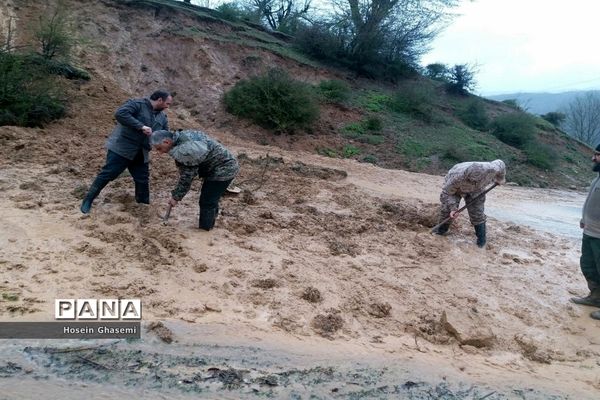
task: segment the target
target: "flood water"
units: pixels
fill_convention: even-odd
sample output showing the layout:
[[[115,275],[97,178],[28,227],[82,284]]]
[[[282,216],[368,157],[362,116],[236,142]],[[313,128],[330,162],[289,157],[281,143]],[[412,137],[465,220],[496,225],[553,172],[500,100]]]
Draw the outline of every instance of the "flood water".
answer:
[[[486,202],[486,214],[501,221],[514,223],[520,225],[525,225],[537,230],[567,237],[576,239],[581,237],[582,231],[579,226],[582,209],[587,194],[583,193],[552,191],[545,192],[537,191],[538,199],[502,199],[495,202],[493,198]]]

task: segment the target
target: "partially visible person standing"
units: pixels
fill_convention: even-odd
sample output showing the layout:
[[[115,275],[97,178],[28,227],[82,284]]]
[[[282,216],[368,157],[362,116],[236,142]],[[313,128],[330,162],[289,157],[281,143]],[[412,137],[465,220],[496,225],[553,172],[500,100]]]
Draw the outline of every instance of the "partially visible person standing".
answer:
[[[193,179],[197,176],[204,178],[200,193],[199,204],[200,211],[199,218],[199,228],[208,231],[213,228],[218,214],[220,198],[226,190],[239,171],[239,164],[233,154],[220,143],[201,131],[195,130],[187,130],[175,133],[163,130],[153,132],[150,139],[151,144],[154,150],[160,153],[168,153],[175,161],[180,173],[179,181],[171,193],[172,197],[169,201],[169,206],[175,206],[189,192]]]
[[[470,220],[474,227],[477,239],[477,246],[484,247],[486,243],[486,216],[484,210],[485,194],[481,195],[491,183],[505,184],[506,169],[505,164],[502,160],[495,160],[491,162],[465,162],[454,165],[446,175],[440,198],[441,205],[440,212],[440,223],[449,217],[453,219],[458,216],[457,211],[461,198],[465,199]],[[448,231],[451,222],[446,222],[439,226],[435,233],[442,235]]]
[[[570,298],[574,303],[596,307],[600,307],[600,145],[598,145],[592,157],[592,171],[599,172],[599,176],[593,180],[587,197],[583,207],[582,218],[580,222],[580,226],[583,230],[580,263],[580,269],[587,282],[590,293],[585,297],[576,297]],[[600,320],[600,309],[590,314],[591,318]]]
[[[81,213],[89,214],[94,200],[108,183],[118,177],[124,170],[128,169],[135,183],[135,199],[137,203],[149,204],[150,199],[149,180],[149,152],[150,148],[149,137],[153,131],[162,130],[168,130],[168,120],[164,110],[168,109],[172,103],[173,99],[169,92],[161,90],[157,90],[148,98],[130,99],[117,109],[115,113],[117,124],[107,142],[106,146],[108,150],[105,164],[90,187],[80,207]]]

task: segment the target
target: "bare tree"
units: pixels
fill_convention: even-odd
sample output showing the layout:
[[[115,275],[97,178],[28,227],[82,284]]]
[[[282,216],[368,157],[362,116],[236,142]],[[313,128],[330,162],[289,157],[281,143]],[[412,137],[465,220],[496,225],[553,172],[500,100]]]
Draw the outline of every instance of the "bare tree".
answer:
[[[295,26],[299,20],[307,15],[311,8],[311,0],[250,0],[250,5],[255,8],[271,29],[290,33],[295,30]]]
[[[585,93],[576,97],[567,107],[565,127],[567,131],[580,140],[593,146],[600,141],[600,92],[595,91]]]
[[[567,106],[566,115],[565,130],[578,139],[594,147],[600,140],[600,91],[590,91],[578,96]]]

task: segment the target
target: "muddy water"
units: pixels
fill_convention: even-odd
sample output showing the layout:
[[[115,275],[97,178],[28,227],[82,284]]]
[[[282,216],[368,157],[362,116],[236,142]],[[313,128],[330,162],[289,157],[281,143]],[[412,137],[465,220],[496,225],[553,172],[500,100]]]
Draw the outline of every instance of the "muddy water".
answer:
[[[534,229],[576,239],[581,237],[582,232],[579,225],[583,205],[587,194],[578,192],[554,191],[541,191],[530,192],[528,196],[492,198],[486,202],[486,214],[501,221],[510,222],[520,225],[526,225]]]
[[[0,399],[58,398],[67,400],[84,398],[105,399],[121,397],[160,399],[219,398],[225,399],[256,398],[324,399],[331,398],[347,399],[397,398],[410,399],[568,399],[557,391],[541,390],[514,382],[508,385],[491,382],[476,382],[466,375],[459,375],[446,365],[427,358],[417,361],[410,355],[388,355],[338,343],[316,342],[306,343],[300,340],[283,341],[258,334],[253,338],[229,337],[228,328],[221,325],[197,325],[171,322],[167,324],[179,340],[167,345],[149,334],[137,341],[5,341],[0,348]]]

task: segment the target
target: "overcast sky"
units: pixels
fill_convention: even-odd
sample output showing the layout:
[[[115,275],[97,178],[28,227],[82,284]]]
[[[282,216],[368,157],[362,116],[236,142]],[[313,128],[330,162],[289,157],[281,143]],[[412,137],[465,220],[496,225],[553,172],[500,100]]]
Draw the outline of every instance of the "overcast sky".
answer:
[[[463,0],[463,4],[455,12],[459,14],[432,44],[432,51],[421,58],[423,65],[439,62],[449,65],[469,63],[477,65],[476,82],[476,93],[485,95],[520,92],[559,92],[584,89],[600,89],[600,0]]]

